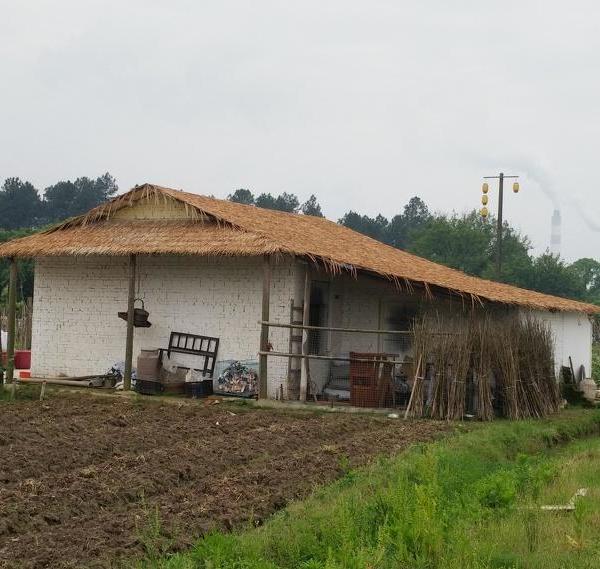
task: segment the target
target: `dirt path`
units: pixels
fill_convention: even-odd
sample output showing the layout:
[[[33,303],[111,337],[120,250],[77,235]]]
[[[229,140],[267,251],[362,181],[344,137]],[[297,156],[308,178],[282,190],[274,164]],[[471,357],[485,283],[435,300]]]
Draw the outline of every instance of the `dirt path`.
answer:
[[[346,459],[354,466],[363,464],[376,455],[393,453],[417,441],[429,440],[448,428],[446,424],[430,422],[406,422],[379,417],[275,411],[217,405],[207,407],[97,398],[83,395],[53,398],[43,404],[28,402],[0,405],[0,568],[110,567],[116,560],[144,555],[145,547],[159,546],[173,550],[188,546],[210,528],[231,528],[250,521],[257,523],[292,500],[306,496],[314,487],[339,477]]]

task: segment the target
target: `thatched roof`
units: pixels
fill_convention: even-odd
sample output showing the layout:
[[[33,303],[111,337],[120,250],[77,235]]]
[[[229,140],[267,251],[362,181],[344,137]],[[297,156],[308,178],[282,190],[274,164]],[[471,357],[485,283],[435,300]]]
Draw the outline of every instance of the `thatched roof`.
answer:
[[[471,302],[491,301],[540,309],[600,313],[600,307],[572,300],[552,296],[470,276],[386,245],[323,218],[277,212],[157,186],[144,184],[52,229],[0,245],[0,257],[36,257],[56,255],[97,255],[160,254],[220,255],[254,256],[266,254],[301,256],[322,264],[332,271],[368,272],[387,278],[402,286],[411,287],[415,284],[423,286],[426,291],[441,288],[467,298]],[[188,220],[126,220],[115,213],[148,200],[157,204],[172,203],[185,206]]]

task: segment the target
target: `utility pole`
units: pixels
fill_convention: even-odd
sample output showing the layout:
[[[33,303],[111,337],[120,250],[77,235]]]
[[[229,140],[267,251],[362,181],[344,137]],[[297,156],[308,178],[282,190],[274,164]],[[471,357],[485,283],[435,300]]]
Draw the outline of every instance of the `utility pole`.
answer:
[[[484,179],[499,179],[498,205],[497,224],[496,272],[496,279],[501,281],[502,263],[502,251],[503,229],[503,211],[504,189],[504,179],[516,179],[520,176],[510,175],[506,175],[502,172],[497,176],[485,176]],[[484,182],[482,189],[483,193],[482,202],[484,206],[481,211],[482,216],[486,218],[488,214],[486,205],[488,201],[487,194],[489,190],[488,184]],[[515,181],[513,184],[513,193],[519,193],[519,183]]]

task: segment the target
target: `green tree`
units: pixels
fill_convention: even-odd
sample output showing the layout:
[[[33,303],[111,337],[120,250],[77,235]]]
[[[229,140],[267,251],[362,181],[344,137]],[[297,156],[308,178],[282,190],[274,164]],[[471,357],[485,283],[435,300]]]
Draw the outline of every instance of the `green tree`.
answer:
[[[95,179],[84,177],[77,178],[74,182],[68,181],[60,181],[44,190],[45,217],[47,222],[53,222],[81,214],[113,197],[118,192],[118,186],[114,177],[107,173]]]
[[[431,219],[431,215],[427,206],[421,198],[416,196],[411,198],[405,206],[402,214],[398,214],[392,218],[386,230],[386,236],[385,241],[392,246],[403,249],[409,248],[414,234],[423,228],[426,223]]]
[[[229,194],[227,197],[228,200],[237,203],[248,205],[255,205],[255,199],[253,194],[250,190],[241,188],[236,190],[233,194]]]
[[[284,192],[276,197],[269,193],[260,194],[255,200],[255,205],[262,208],[292,213],[297,213],[300,207],[300,203],[296,195]]]
[[[586,292],[586,300],[595,303],[600,304],[600,262],[591,258],[583,258],[576,261],[569,266],[569,270],[578,278],[585,288]]]
[[[316,195],[312,194],[306,202],[301,206],[301,210],[304,215],[309,215],[317,217],[324,217],[322,211],[321,207],[317,201]]]
[[[533,260],[530,256],[531,244],[527,236],[523,236],[504,222],[502,241],[502,256],[501,279],[497,278],[497,241],[496,220],[492,217],[486,222],[490,225],[491,233],[489,263],[487,267],[479,276],[491,280],[498,280],[519,286],[527,286],[526,284]],[[480,216],[475,211],[473,215]]]
[[[17,177],[12,177],[5,180],[0,190],[0,227],[6,229],[29,228],[34,227],[40,222],[41,212],[41,200],[38,192],[30,182],[24,181]]]
[[[387,230],[389,223],[387,219],[380,214],[374,218],[364,215],[359,214],[353,211],[349,211],[337,222],[340,224],[353,230],[383,242],[387,242]]]
[[[34,272],[34,262],[30,259],[20,259],[18,265],[18,279],[17,300],[20,301],[33,296]],[[7,259],[0,259],[0,303],[4,304],[7,302],[9,273],[9,263]],[[19,230],[0,231],[0,243],[26,236],[35,232],[35,229],[17,229]]]
[[[469,274],[480,276],[488,269],[490,262],[492,235],[492,228],[474,212],[466,215],[459,215],[448,216],[442,215],[434,216],[418,230],[414,233],[410,248],[411,252],[428,259],[463,271]]]
[[[537,291],[559,296],[576,299],[586,299],[586,290],[584,283],[575,271],[571,270],[569,266],[561,260],[559,256],[547,252],[533,259],[530,271],[526,274],[522,286]]]

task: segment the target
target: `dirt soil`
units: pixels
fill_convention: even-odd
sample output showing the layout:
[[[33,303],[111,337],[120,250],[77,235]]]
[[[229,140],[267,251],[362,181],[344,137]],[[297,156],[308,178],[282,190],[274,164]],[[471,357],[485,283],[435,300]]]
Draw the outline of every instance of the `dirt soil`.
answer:
[[[410,422],[378,416],[266,410],[222,404],[206,405],[128,399],[116,396],[107,398],[83,395],[58,395],[44,402],[18,402],[0,405],[0,568],[116,567],[140,556],[184,549],[210,528],[233,528],[245,523],[258,523],[290,501],[306,496],[313,488],[343,475],[345,467],[363,465],[377,455],[391,454],[415,442],[430,440],[449,428],[444,422]]]

